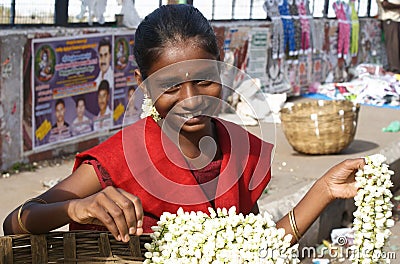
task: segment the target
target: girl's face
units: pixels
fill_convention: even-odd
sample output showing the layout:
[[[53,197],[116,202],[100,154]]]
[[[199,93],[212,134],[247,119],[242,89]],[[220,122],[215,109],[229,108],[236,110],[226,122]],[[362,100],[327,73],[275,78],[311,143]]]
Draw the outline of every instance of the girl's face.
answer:
[[[167,121],[169,125],[177,129],[182,132],[199,132],[210,124],[210,117],[215,116],[219,109],[221,90],[222,88],[219,79],[218,62],[214,56],[195,45],[190,40],[177,46],[164,48],[163,52],[159,58],[153,63],[148,73],[149,77],[145,83],[145,88],[151,97],[158,112]]]

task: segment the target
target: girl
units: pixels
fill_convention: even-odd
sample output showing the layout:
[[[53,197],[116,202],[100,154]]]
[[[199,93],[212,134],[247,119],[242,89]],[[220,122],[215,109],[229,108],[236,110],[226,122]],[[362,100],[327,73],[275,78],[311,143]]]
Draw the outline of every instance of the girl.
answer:
[[[214,32],[206,18],[195,8],[189,5],[167,5],[159,8],[145,18],[136,30],[134,53],[139,69],[134,72],[138,83],[150,101],[154,102],[153,117],[147,117],[125,128],[98,146],[77,155],[73,173],[64,180],[37,198],[29,200],[10,214],[4,222],[4,234],[29,233],[44,233],[69,223],[71,229],[106,228],[119,240],[127,242],[130,234],[140,235],[144,232],[150,232],[163,211],[175,212],[180,207],[187,211],[207,211],[208,207],[235,207],[243,214],[258,213],[257,201],[269,181],[272,145],[262,141],[239,126],[213,117],[220,106],[221,85],[218,78],[219,64],[219,50]],[[319,179],[294,209],[276,224],[293,235],[294,244],[329,203],[335,199],[353,197],[356,193],[354,174],[364,163],[363,158],[345,161],[335,166]]]

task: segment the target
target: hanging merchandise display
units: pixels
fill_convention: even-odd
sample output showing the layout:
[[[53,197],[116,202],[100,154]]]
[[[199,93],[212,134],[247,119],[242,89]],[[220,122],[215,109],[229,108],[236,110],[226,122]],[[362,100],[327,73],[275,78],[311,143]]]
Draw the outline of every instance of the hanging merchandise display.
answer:
[[[311,29],[312,29],[311,34],[313,49],[313,53],[322,53],[323,51],[324,42],[325,38],[325,21],[321,19],[317,19],[319,20],[314,20]]]
[[[284,54],[284,31],[283,24],[280,13],[278,7],[278,0],[267,0],[266,2],[265,0],[263,7],[265,11],[267,14],[267,18],[271,20],[272,26],[271,44],[272,50],[272,58],[275,59],[282,58]]]
[[[359,21],[357,11],[355,7],[355,2],[354,0],[350,0],[349,7],[350,7],[351,27],[351,40],[350,53],[352,57],[353,57],[357,56],[358,52],[359,32]]]
[[[301,38],[301,49],[303,53],[306,53],[310,51],[310,24],[309,19],[307,15],[306,4],[306,0],[300,0],[299,3],[298,7],[298,11],[300,16],[301,27],[302,31]]]
[[[260,80],[262,86],[264,86],[267,81],[266,71],[267,59],[267,53],[270,40],[270,29],[265,27],[254,27],[249,31],[250,39],[248,48],[247,65],[246,71],[252,78],[256,78]]]
[[[359,22],[362,30],[360,30],[360,41],[359,54],[358,59],[359,63],[378,63],[384,66],[383,59],[387,56],[383,53],[384,51],[381,38],[381,29],[379,20],[373,19],[375,20],[362,20]]]
[[[278,8],[280,13],[283,24],[284,32],[284,52],[286,53],[290,56],[296,55],[296,50],[295,31],[294,24],[291,15],[289,11],[288,0],[279,0]]]
[[[323,82],[324,72],[322,56],[321,54],[314,54],[312,59],[313,63],[312,72],[312,81],[315,83],[319,83]]]
[[[291,89],[289,93],[288,92],[289,97],[290,95],[295,96],[300,96],[301,92],[300,90],[299,79],[299,64],[297,59],[296,63],[292,62],[293,63],[286,63],[285,72],[286,75],[288,79],[289,85],[290,83]]]
[[[341,1],[335,1],[333,4],[333,8],[335,12],[337,20],[338,20],[338,31],[337,48],[337,52],[338,58],[342,58],[346,59],[349,51],[350,43],[350,21],[348,21],[348,17],[347,17],[346,13],[349,7],[345,2]]]
[[[289,9],[292,19],[294,26],[295,32],[294,36],[295,40],[295,56],[299,52],[301,48],[300,43],[301,45],[301,32],[302,34],[300,19],[297,4],[295,3],[299,0],[288,0],[288,5]]]

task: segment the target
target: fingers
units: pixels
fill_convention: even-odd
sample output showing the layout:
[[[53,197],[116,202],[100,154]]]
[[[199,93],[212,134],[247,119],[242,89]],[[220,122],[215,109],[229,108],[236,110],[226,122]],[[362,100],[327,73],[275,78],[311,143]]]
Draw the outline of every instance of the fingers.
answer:
[[[113,187],[107,187],[97,194],[93,195],[92,200],[88,206],[87,204],[88,215],[87,217],[91,218],[90,223],[96,224],[100,222],[103,225],[111,232],[116,239],[127,243],[130,239],[129,234],[135,234],[139,235],[143,232],[142,228],[143,216],[143,210],[141,202],[139,198],[131,194],[120,189],[117,189]]]
[[[122,194],[116,202],[120,207],[123,210],[127,225],[129,234],[133,235],[134,234],[138,234],[137,230],[142,229],[143,217],[144,216],[143,209],[140,199],[136,196],[121,189],[116,190]]]
[[[85,198],[70,200],[68,204],[67,213],[71,220],[81,224],[89,224],[104,225],[113,235],[117,240],[121,240],[125,242],[129,242],[129,234],[141,235],[143,232],[143,208],[139,198],[125,191],[111,187],[107,187],[99,192]]]
[[[129,241],[129,234],[138,234],[139,229],[142,229],[143,214],[143,210],[141,202],[139,198],[121,189],[111,188],[106,188],[104,191],[110,199],[105,204],[107,207],[108,212],[112,217],[118,230],[119,236],[115,237],[118,238],[125,242]],[[116,227],[112,227],[113,229]]]
[[[365,165],[365,161],[364,158],[357,158],[355,159],[348,159],[343,162],[345,166],[345,168],[352,170],[358,170],[363,169]]]
[[[121,240],[125,242],[129,241],[129,228],[126,220],[124,210],[120,207],[124,206],[128,210],[128,206],[124,204],[123,197],[115,200],[110,197],[106,197],[108,198],[102,200],[101,204],[108,216],[107,218],[103,215],[100,219],[107,228],[114,236],[117,240]],[[113,196],[116,194],[111,193],[107,193],[107,195]],[[131,207],[131,210],[134,211],[133,207]]]

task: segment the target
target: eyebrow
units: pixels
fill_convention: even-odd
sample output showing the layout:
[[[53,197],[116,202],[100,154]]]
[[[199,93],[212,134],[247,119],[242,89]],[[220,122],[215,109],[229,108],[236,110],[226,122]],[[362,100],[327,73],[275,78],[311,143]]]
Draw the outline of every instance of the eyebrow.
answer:
[[[189,78],[189,80],[219,80],[220,78],[219,72],[217,68],[208,68],[203,70],[199,70],[194,73],[190,73]],[[186,81],[186,77],[182,76],[183,77],[173,76],[159,76],[155,78],[155,81],[159,82],[174,83],[176,84],[181,83]],[[215,78],[210,78],[210,76],[213,77],[217,77]]]
[[[181,79],[177,77],[164,77],[160,76],[161,77],[157,77],[155,80],[160,83],[176,83],[176,84],[180,83],[184,81],[184,79]]]

